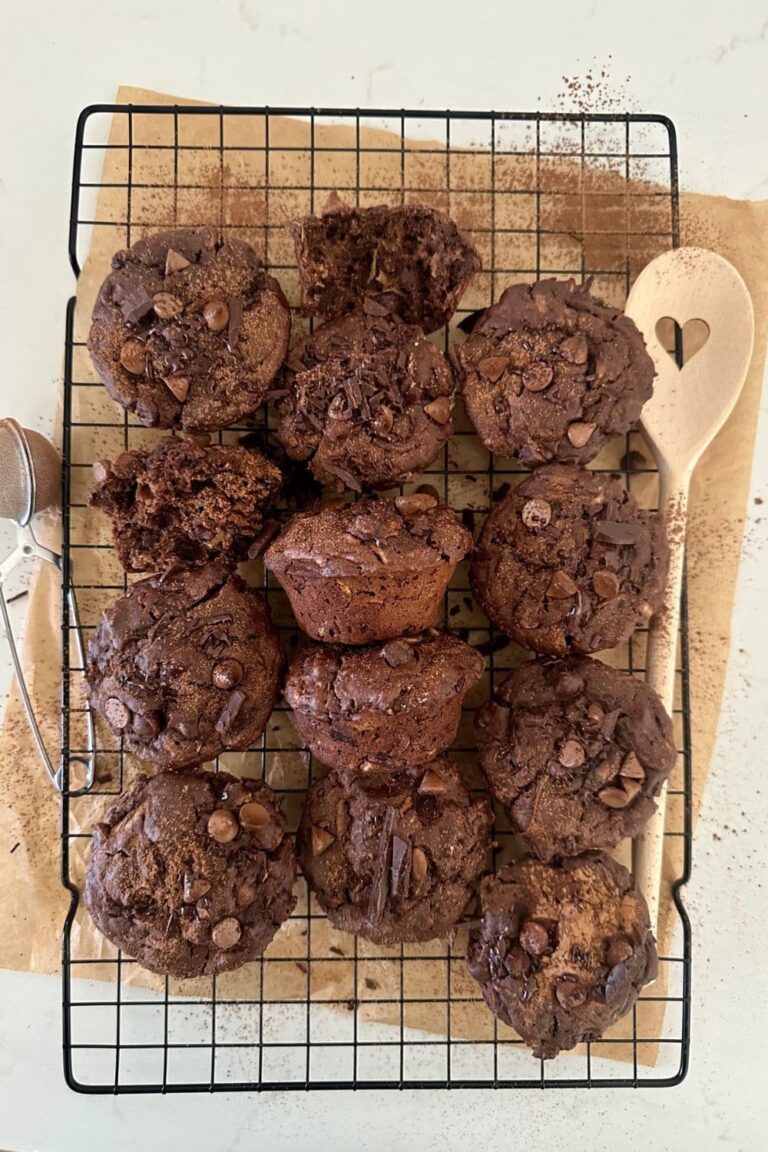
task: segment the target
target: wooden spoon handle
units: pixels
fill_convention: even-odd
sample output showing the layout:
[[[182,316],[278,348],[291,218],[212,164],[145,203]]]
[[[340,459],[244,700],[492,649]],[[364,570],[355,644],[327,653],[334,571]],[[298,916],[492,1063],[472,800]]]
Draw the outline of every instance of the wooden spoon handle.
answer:
[[[662,609],[654,618],[648,637],[646,661],[646,681],[659,695],[667,711],[672,715],[674,702],[685,544],[684,540],[688,494],[688,477],[672,478],[661,473],[659,507],[666,513],[670,553],[670,565]],[[657,810],[633,844],[633,869],[636,882],[648,904],[652,929],[657,934],[659,904],[663,857],[666,799],[666,783],[657,801]]]

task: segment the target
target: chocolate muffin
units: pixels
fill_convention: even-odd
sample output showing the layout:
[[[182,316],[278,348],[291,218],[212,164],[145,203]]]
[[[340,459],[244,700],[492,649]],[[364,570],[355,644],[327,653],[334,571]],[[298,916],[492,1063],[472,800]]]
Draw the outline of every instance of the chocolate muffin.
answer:
[[[515,1029],[537,1057],[549,1059],[581,1042],[597,1040],[607,1028],[632,1009],[642,987],[657,977],[657,954],[645,900],[635,888],[629,872],[603,852],[592,852],[549,865],[527,856],[483,881],[480,892],[482,922],[471,932],[468,953],[468,969],[480,985],[489,1008],[501,1020]]]
[[[226,773],[192,772],[163,772],[153,777],[142,776],[108,808],[103,821],[95,826],[84,891],[85,903],[98,929],[115,945],[153,972],[182,978],[230,971],[260,956],[295,906],[296,859],[279,803],[271,789],[259,779],[240,780]]]
[[[291,223],[302,292],[303,311],[331,320],[352,311],[365,299],[374,300],[383,311],[430,333],[449,321],[473,275],[481,269],[479,255],[449,217],[431,208],[417,204],[360,208],[346,205],[333,192],[320,217],[308,216]]]
[[[94,367],[113,399],[148,426],[204,431],[224,428],[251,415],[262,403],[287,351],[291,325],[289,307],[278,282],[264,271],[255,252],[241,240],[222,240],[211,228],[190,228],[156,233],[117,253],[112,260],[113,270],[102,285],[94,310],[88,345]]]
[[[558,660],[539,659],[514,669],[494,692],[491,700],[479,710],[474,721],[482,769],[493,797],[504,806],[515,829],[522,834],[525,844],[540,858],[547,861],[558,855],[574,855],[589,849],[613,848],[623,838],[636,835],[657,808],[654,800],[677,760],[672,723],[656,693],[640,679],[587,657]]]
[[[135,583],[105,612],[88,646],[87,688],[91,704],[106,720],[127,750],[164,767],[183,768],[209,760],[225,750],[246,750],[260,737],[278,696],[283,662],[279,640],[265,599],[217,562],[195,569],[174,569]]]
[[[484,657],[454,636],[432,630],[417,638],[389,640],[383,647],[347,648],[331,645],[312,645],[293,662],[286,679],[285,698],[293,710],[294,721],[304,741],[318,759],[334,768],[368,770],[424,764],[446,749],[456,737],[464,695],[484,674]]]
[[[410,481],[434,461],[454,430],[451,419],[456,381],[448,361],[417,326],[402,324],[388,317],[375,301],[367,301],[366,309],[321,326],[291,354],[281,374],[277,395],[277,431],[289,457],[306,462],[317,481],[337,491],[392,487]]]
[[[297,837],[297,850],[305,879],[334,926],[384,945],[443,937],[459,922],[486,864],[490,847],[491,811],[486,799],[472,799],[456,766],[443,757],[424,767],[358,774],[333,771],[312,785],[305,800]]]
[[[436,623],[440,602],[457,564],[473,547],[472,537],[452,511],[426,492],[387,500],[373,499],[295,515],[265,553],[265,565],[276,576],[286,592],[300,627],[315,640],[353,645],[368,644],[422,632]]]
[[[645,626],[661,605],[669,561],[664,515],[641,509],[619,478],[567,465],[550,465],[537,469],[493,509],[483,525],[470,574],[476,598],[495,625],[524,647],[547,654],[589,653],[621,645],[639,626]]]
[[[232,565],[244,559],[264,527],[264,512],[274,500],[283,480],[279,469],[260,452],[233,445],[210,444],[207,435],[162,438],[154,449],[126,451],[112,461],[98,461],[93,469],[97,483],[90,494],[89,503],[103,510],[112,520],[114,544],[123,567],[129,572],[160,571],[177,564],[195,565],[216,560]]]
[[[491,452],[516,456],[530,468],[551,461],[588,463],[611,437],[626,433],[639,417],[643,405],[652,395],[655,370],[641,334],[630,317],[590,295],[587,284],[577,286],[574,281],[543,280],[531,285],[520,284],[507,288],[497,303],[485,311],[474,325],[468,340],[455,351],[463,376],[463,392],[467,411],[483,443]]]

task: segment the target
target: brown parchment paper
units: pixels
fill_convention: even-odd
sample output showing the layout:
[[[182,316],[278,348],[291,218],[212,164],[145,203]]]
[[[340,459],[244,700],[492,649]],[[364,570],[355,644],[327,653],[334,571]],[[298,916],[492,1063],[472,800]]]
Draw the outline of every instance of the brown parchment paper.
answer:
[[[625,173],[553,157],[535,166],[530,156],[496,156],[496,199],[490,203],[488,153],[450,157],[431,153],[428,141],[409,141],[406,161],[387,131],[363,126],[359,141],[368,151],[356,160],[354,127],[316,124],[315,185],[339,188],[370,185],[360,203],[399,202],[404,163],[406,183],[427,190],[413,197],[448,211],[467,229],[530,227],[531,197],[503,195],[505,187],[530,187],[541,195],[542,267],[579,267],[638,271],[670,243],[648,235],[669,199],[655,196],[652,177],[638,170],[628,203]],[[688,569],[695,817],[698,812],[718,725],[768,329],[768,205],[685,193],[681,195],[681,242],[713,248],[735,263],[751,291],[756,313],[755,353],[748,379],[734,414],[695,472],[689,508]],[[247,147],[264,143],[264,121],[228,119],[226,161],[217,150],[220,127],[217,115],[183,120],[183,168],[173,169],[171,117],[143,116],[134,125],[133,143],[161,146],[132,152],[132,240],[150,227],[181,222],[231,224],[275,265],[292,264],[291,242],[280,222],[308,210],[309,137],[306,123],[270,116],[269,172],[262,152]],[[352,939],[313,919],[310,938],[301,919],[284,926],[268,951],[269,962],[218,978],[218,996],[304,1000],[309,986],[313,1001],[358,1002],[361,1018],[446,1034],[444,995],[451,989],[451,1036],[493,1040],[494,1025],[464,967],[462,933],[448,952],[434,943],[404,948],[406,1008],[399,1008],[401,953],[358,942],[355,982]],[[42,773],[15,688],[8,699],[0,742],[0,967],[37,972],[59,971],[60,931],[70,900],[60,881],[59,804]],[[23,662],[49,746],[57,747],[60,633],[57,573],[44,567],[32,578],[27,612]],[[77,288],[76,341],[85,340],[94,297],[114,251],[126,243],[126,149],[106,151],[91,246]],[[485,510],[488,501],[484,452],[473,437],[461,437],[449,447],[448,495],[455,506]],[[306,784],[305,758],[287,716],[274,714],[267,777],[278,788]],[[73,433],[73,463],[85,465],[123,449],[123,431],[105,427]],[[78,583],[119,583],[120,569],[110,549],[73,554]],[[81,905],[73,929],[73,957],[84,961],[115,958],[115,950],[95,932]],[[115,420],[115,407],[100,387],[75,389],[73,419],[107,424]],[[527,268],[532,261],[526,238],[511,232],[497,239],[497,266]],[[107,524],[94,512],[73,508],[73,536],[81,542],[109,544]],[[463,299],[464,307],[483,306],[510,281],[531,275],[506,275],[493,285],[485,271]],[[460,598],[452,623],[468,627],[472,643],[484,637],[485,621],[476,608]],[[638,1036],[661,1036],[663,1005],[649,1001],[638,1007]],[[69,832],[88,831],[101,802],[85,798],[73,800]],[[120,88],[116,102],[140,105],[193,103],[139,89]],[[625,1020],[608,1034],[617,1040],[602,1056],[632,1060],[631,1027]],[[114,593],[81,593],[81,615],[92,626]],[[616,303],[623,303],[623,278],[598,275],[593,290]],[[70,838],[70,871],[78,883],[87,857],[87,838]],[[667,900],[662,911],[659,952],[666,953],[676,919]],[[91,476],[86,466],[73,471],[73,500],[84,501]],[[640,500],[654,500],[655,479],[636,475],[631,486]],[[205,996],[206,981],[171,982],[172,994]],[[76,348],[74,379],[96,383],[83,349]],[[106,755],[100,758],[100,786],[115,787],[117,765]],[[672,840],[664,863],[668,879],[680,871],[680,841]],[[132,965],[122,977],[159,990],[163,982]],[[115,979],[115,966],[82,963],[82,976]],[[296,271],[288,267],[277,272],[292,303],[297,303]],[[642,1041],[636,1046],[639,1063],[654,1064],[658,1045]],[[126,144],[125,117],[111,124],[110,144]],[[600,461],[618,467],[624,441],[608,448]],[[130,446],[150,441],[157,434],[131,426]],[[224,758],[230,771],[247,767],[246,754]],[[667,820],[682,826],[682,806],[671,801]],[[49,516],[40,528],[49,540],[56,540],[57,523]],[[488,234],[478,233],[476,241],[489,268]],[[512,651],[497,655],[497,669],[520,658]],[[601,657],[621,665],[627,656],[619,650]],[[471,716],[458,743],[471,744]],[[287,617],[279,592],[272,612]],[[479,703],[488,690],[487,679],[470,703]],[[470,757],[462,757],[470,778],[474,770]],[[672,784],[681,787],[680,763]],[[126,781],[138,767],[128,761]],[[651,457],[637,436],[633,444]],[[307,911],[304,892],[297,911]],[[298,799],[288,813],[295,822]],[[76,682],[72,702],[81,703]]]

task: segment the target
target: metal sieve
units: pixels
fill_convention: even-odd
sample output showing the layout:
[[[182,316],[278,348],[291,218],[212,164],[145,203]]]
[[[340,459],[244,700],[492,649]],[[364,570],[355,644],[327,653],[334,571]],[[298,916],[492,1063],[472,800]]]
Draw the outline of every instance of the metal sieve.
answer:
[[[0,565],[0,614],[7,637],[25,712],[43,764],[52,784],[61,791],[63,764],[55,769],[45,746],[22,669],[19,653],[12,629],[4,588],[8,576],[23,560],[31,558],[46,561],[62,572],[62,556],[39,543],[30,525],[33,514],[60,505],[61,479],[61,464],[56,450],[47,439],[35,431],[22,428],[14,419],[0,419],[0,517],[16,523],[16,547]],[[85,770],[84,789],[90,788],[93,782],[95,767],[95,737],[93,715],[88,705],[85,712],[87,729],[87,757],[72,757],[71,762],[78,764]],[[66,592],[80,664],[84,667],[84,646],[74,590],[71,585]]]

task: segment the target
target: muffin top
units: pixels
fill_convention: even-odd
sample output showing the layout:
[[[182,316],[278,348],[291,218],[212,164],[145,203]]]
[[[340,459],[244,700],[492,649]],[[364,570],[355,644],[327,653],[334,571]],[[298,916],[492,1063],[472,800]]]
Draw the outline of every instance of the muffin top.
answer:
[[[547,654],[587,653],[617,646],[627,639],[635,628],[646,625],[661,604],[669,559],[664,515],[642,509],[618,477],[569,465],[554,464],[538,468],[493,509],[483,525],[470,575],[477,598],[495,624],[524,647]]]
[[[424,766],[384,772],[352,773],[333,771],[313,784],[305,801],[297,838],[297,850],[307,882],[336,926],[383,944],[412,940],[427,940],[445,934],[460,920],[488,858],[492,813],[486,799],[470,797],[457,766],[443,756]]]
[[[574,855],[588,849],[611,848],[626,836],[636,835],[655,810],[655,799],[676,761],[672,722],[656,693],[641,680],[588,657],[559,660],[540,658],[515,668],[495,690],[491,700],[476,713],[475,724],[481,767],[493,795],[504,807],[529,848],[546,861],[558,855]]]
[[[639,417],[643,405],[653,394],[654,365],[637,326],[623,312],[591,296],[586,285],[552,279],[508,287],[496,304],[484,311],[474,325],[467,341],[455,350],[463,376],[463,394],[469,415],[486,448],[497,453],[517,456],[528,468],[552,461],[585,463],[593,459],[610,437],[625,433]]]
[[[153,233],[113,257],[112,271],[100,288],[87,345],[95,367],[111,396],[145,425],[199,431],[221,429],[252,413],[265,399],[267,390],[287,351],[291,325],[290,310],[278,282],[265,272],[254,250],[242,240],[223,240],[212,228],[189,228]]]
[[[185,977],[228,971],[260,956],[282,922],[289,916],[294,906],[295,857],[286,822],[274,792],[260,780],[236,778],[224,772],[162,772],[152,777],[142,776],[108,808],[102,821],[94,827],[92,850],[86,875],[85,902],[98,928],[115,944],[151,971]]]
[[[352,718],[361,712],[374,711],[393,716],[405,711],[414,712],[425,707],[438,708],[456,695],[463,694],[482,677],[484,666],[483,656],[456,637],[432,629],[418,637],[394,640],[368,648],[347,648],[336,645],[314,645],[301,653],[290,667],[285,686],[286,700],[293,709],[320,716]]]
[[[281,471],[259,451],[234,445],[210,445],[208,435],[163,437],[152,451],[140,449],[125,452],[112,461],[99,461],[93,466],[96,482],[88,502],[108,514],[112,521],[114,543],[123,567],[129,572],[160,571],[174,564],[199,564],[219,559],[232,565],[245,558],[262,529],[265,508],[272,503],[282,483]]]
[[[658,962],[646,904],[627,870],[603,852],[591,852],[550,865],[526,856],[482,881],[480,892],[481,920],[469,936],[468,965],[493,1013],[516,1030],[537,1057],[550,1058],[580,1042],[597,1039],[607,1027],[631,1009],[641,988],[655,978]]]
[[[370,499],[355,503],[323,507],[318,512],[296,514],[265,553],[265,566],[277,573],[294,573],[306,579],[372,573],[379,575],[423,569],[444,563],[455,564],[473,548],[472,536],[462,525],[453,511],[427,492],[389,499]]]
[[[196,568],[177,568],[137,582],[106,610],[88,644],[87,687],[92,705],[123,740],[124,747],[147,760],[169,767],[186,767],[206,761],[226,749],[244,750],[259,737],[276,701],[283,664],[281,647],[265,599],[219,562]]]
[[[328,319],[338,317],[356,308],[364,298],[372,298],[388,313],[431,332],[448,322],[472,276],[481,268],[478,254],[449,217],[429,207],[414,203],[398,206],[379,205],[362,208],[347,205],[333,192],[320,216],[307,216],[291,223],[302,290],[303,311]]]
[[[451,434],[455,380],[453,369],[438,348],[426,338],[420,328],[393,320],[375,300],[367,300],[362,310],[323,325],[290,353],[277,387],[277,432],[289,456],[306,462],[317,480],[336,491],[391,487],[408,482],[432,463]]]

